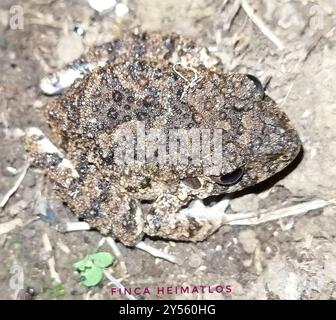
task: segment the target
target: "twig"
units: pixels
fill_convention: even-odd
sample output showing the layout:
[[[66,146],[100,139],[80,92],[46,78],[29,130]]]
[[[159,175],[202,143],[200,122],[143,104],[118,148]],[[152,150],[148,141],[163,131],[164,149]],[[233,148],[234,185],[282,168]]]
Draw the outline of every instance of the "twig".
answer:
[[[59,241],[58,240],[57,245],[64,253],[68,254],[72,253],[71,252],[68,246],[66,246],[63,242]]]
[[[33,217],[24,222],[19,218],[11,220],[11,221],[0,224],[0,235],[5,234],[13,230],[17,227],[23,227],[28,225],[40,219],[39,217]]]
[[[111,247],[112,251],[116,257],[116,258],[120,259],[121,257],[122,256],[120,251],[118,247],[117,246],[116,242],[110,237],[105,237],[106,241],[109,245]]]
[[[230,31],[230,30],[235,19],[238,15],[239,12],[241,8],[240,0],[235,0],[232,4],[231,10],[229,10],[226,12],[227,16],[226,15],[226,20],[223,24],[223,27],[224,31]],[[227,4],[226,2],[222,8],[223,13],[225,8],[225,7]]]
[[[56,265],[54,256],[52,254],[52,246],[49,239],[48,235],[45,232],[42,236],[42,240],[43,244],[45,250],[49,256],[48,263],[49,270],[51,278],[57,282],[60,283],[62,282],[59,275],[56,270],[55,268],[55,264]]]
[[[48,260],[48,265],[50,273],[51,278],[56,282],[58,283],[62,283],[60,277],[55,268],[55,264],[56,265],[54,256],[51,256]]]
[[[24,166],[22,170],[22,172],[12,188],[6,193],[2,200],[0,204],[0,208],[3,208],[6,204],[10,198],[17,190],[21,184],[26,174],[29,167],[30,167],[31,163],[30,162]]]
[[[5,234],[11,231],[17,227],[22,226],[23,226],[23,221],[19,218],[12,220],[11,221],[0,224],[0,235]]]
[[[110,237],[105,237],[106,241],[111,248],[113,253],[116,257],[118,260],[120,267],[125,275],[127,274],[127,269],[125,261],[124,261],[121,253],[114,239]]]
[[[279,105],[279,107],[282,107],[286,102],[294,86],[294,81],[293,81],[290,86],[286,95],[282,101]]]
[[[175,264],[181,265],[181,261],[174,256],[173,256],[155,248],[150,246],[143,242],[139,242],[135,247],[148,253],[154,256],[155,257],[163,259]]]
[[[134,296],[129,294],[126,292],[125,291],[125,287],[115,278],[106,270],[105,269],[104,274],[109,281],[110,279],[110,283],[114,285],[118,288],[122,290],[122,292],[125,292],[125,296],[130,300],[137,300]]]
[[[84,222],[67,222],[64,224],[62,224],[57,227],[57,230],[60,232],[65,233],[75,231],[87,231],[91,229],[90,225],[88,223]]]
[[[246,0],[241,0],[241,5],[246,14],[247,14],[252,21],[261,31],[267,38],[275,44],[278,49],[283,50],[284,50],[285,46],[281,39],[276,36],[268,27],[262,20],[258,15],[256,15],[253,9],[248,3]]]
[[[139,242],[135,247],[139,249],[147,252],[154,256],[168,261],[176,264],[180,264],[180,263],[177,258],[171,255],[165,253],[148,245],[143,242]],[[81,231],[85,231],[90,230],[90,226],[88,223],[84,222],[67,222],[67,223],[58,227],[58,231],[62,232]],[[113,239],[107,236],[106,240],[111,247],[113,251],[117,258],[119,257],[120,259],[121,254],[118,248],[117,248]]]
[[[99,242],[97,247],[98,249],[104,245],[106,241],[106,238],[104,237],[102,237]]]

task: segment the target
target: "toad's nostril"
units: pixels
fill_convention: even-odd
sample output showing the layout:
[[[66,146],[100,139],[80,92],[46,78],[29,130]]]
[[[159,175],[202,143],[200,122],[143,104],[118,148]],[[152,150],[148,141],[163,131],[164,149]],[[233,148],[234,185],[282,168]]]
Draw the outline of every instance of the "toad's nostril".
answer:
[[[292,158],[292,156],[290,155],[283,155],[279,158],[284,162],[287,162],[291,160]]]
[[[259,79],[252,75],[248,74],[247,73],[247,77],[251,80],[252,80],[256,88],[259,92],[262,97],[263,99],[265,95],[265,91],[263,86]]]
[[[189,177],[191,178],[186,178],[182,180],[183,183],[189,187],[193,189],[197,189],[201,188],[202,184],[198,178],[196,177]]]

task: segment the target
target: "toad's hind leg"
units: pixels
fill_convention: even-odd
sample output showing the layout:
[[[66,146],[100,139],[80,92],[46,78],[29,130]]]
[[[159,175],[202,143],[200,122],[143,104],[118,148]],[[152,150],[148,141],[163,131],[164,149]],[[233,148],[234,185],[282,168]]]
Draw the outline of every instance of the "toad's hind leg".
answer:
[[[224,200],[213,206],[205,206],[201,200],[196,200],[187,207],[180,210],[175,214],[170,214],[165,210],[161,212],[160,210],[156,211],[152,214],[147,215],[144,230],[147,235],[160,237],[173,240],[186,241],[194,241],[192,242],[202,241],[206,239],[223,225],[225,220],[225,211],[229,204],[229,200]]]
[[[79,178],[79,174],[73,165],[69,160],[65,158],[62,152],[45,136],[41,130],[35,127],[31,127],[26,130],[25,142],[25,146],[28,152],[33,158],[36,164],[40,167],[46,170],[48,175],[50,179],[56,182],[62,188],[68,188],[73,182]]]
[[[130,198],[125,194],[120,193],[118,189],[113,186],[94,166],[90,166],[86,174],[79,174],[72,162],[66,158],[63,154],[43,133],[39,128],[30,128],[26,130],[25,145],[28,152],[34,159],[37,166],[45,170],[46,174],[54,184],[54,188],[59,196],[69,207],[78,218],[85,221],[93,228],[105,235],[109,235],[115,239],[120,241],[127,245],[133,246],[143,238],[143,221],[141,209],[137,200]]]

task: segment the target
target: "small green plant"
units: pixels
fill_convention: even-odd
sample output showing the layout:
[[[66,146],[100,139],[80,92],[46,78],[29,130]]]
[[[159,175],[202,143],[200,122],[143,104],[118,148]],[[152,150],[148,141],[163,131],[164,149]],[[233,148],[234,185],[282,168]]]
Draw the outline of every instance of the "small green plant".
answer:
[[[106,252],[98,252],[87,256],[83,259],[77,262],[73,265],[79,272],[83,279],[82,284],[88,287],[94,286],[100,283],[103,277],[103,273],[104,269],[111,265],[114,259],[110,253]]]

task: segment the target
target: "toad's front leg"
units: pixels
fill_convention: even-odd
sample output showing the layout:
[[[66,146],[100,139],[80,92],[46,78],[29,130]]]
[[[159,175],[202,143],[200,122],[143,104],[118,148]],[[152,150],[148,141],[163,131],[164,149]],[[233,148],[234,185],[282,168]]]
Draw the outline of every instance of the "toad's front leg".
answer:
[[[154,211],[146,216],[145,221],[144,232],[150,236],[156,236],[172,240],[187,241],[194,241],[192,242],[202,241],[206,239],[223,225],[225,217],[225,211],[230,201],[224,200],[213,206],[205,206],[201,200],[197,200],[189,204],[189,206],[182,209],[183,203],[176,196],[168,195],[162,195],[154,204]]]
[[[71,86],[75,81],[75,80],[83,78],[84,76],[98,66],[98,64],[85,61],[78,60],[70,64],[64,68],[50,75],[43,78],[40,83],[40,87],[43,93],[47,95],[54,95],[59,94],[67,88]]]
[[[77,79],[81,79],[87,74],[99,66],[104,66],[111,56],[118,54],[113,46],[113,42],[111,42],[109,46],[107,45],[98,46],[94,47],[80,57],[59,70],[50,75],[43,78],[40,83],[40,87],[43,93],[47,95],[55,95],[59,94],[72,85]]]

